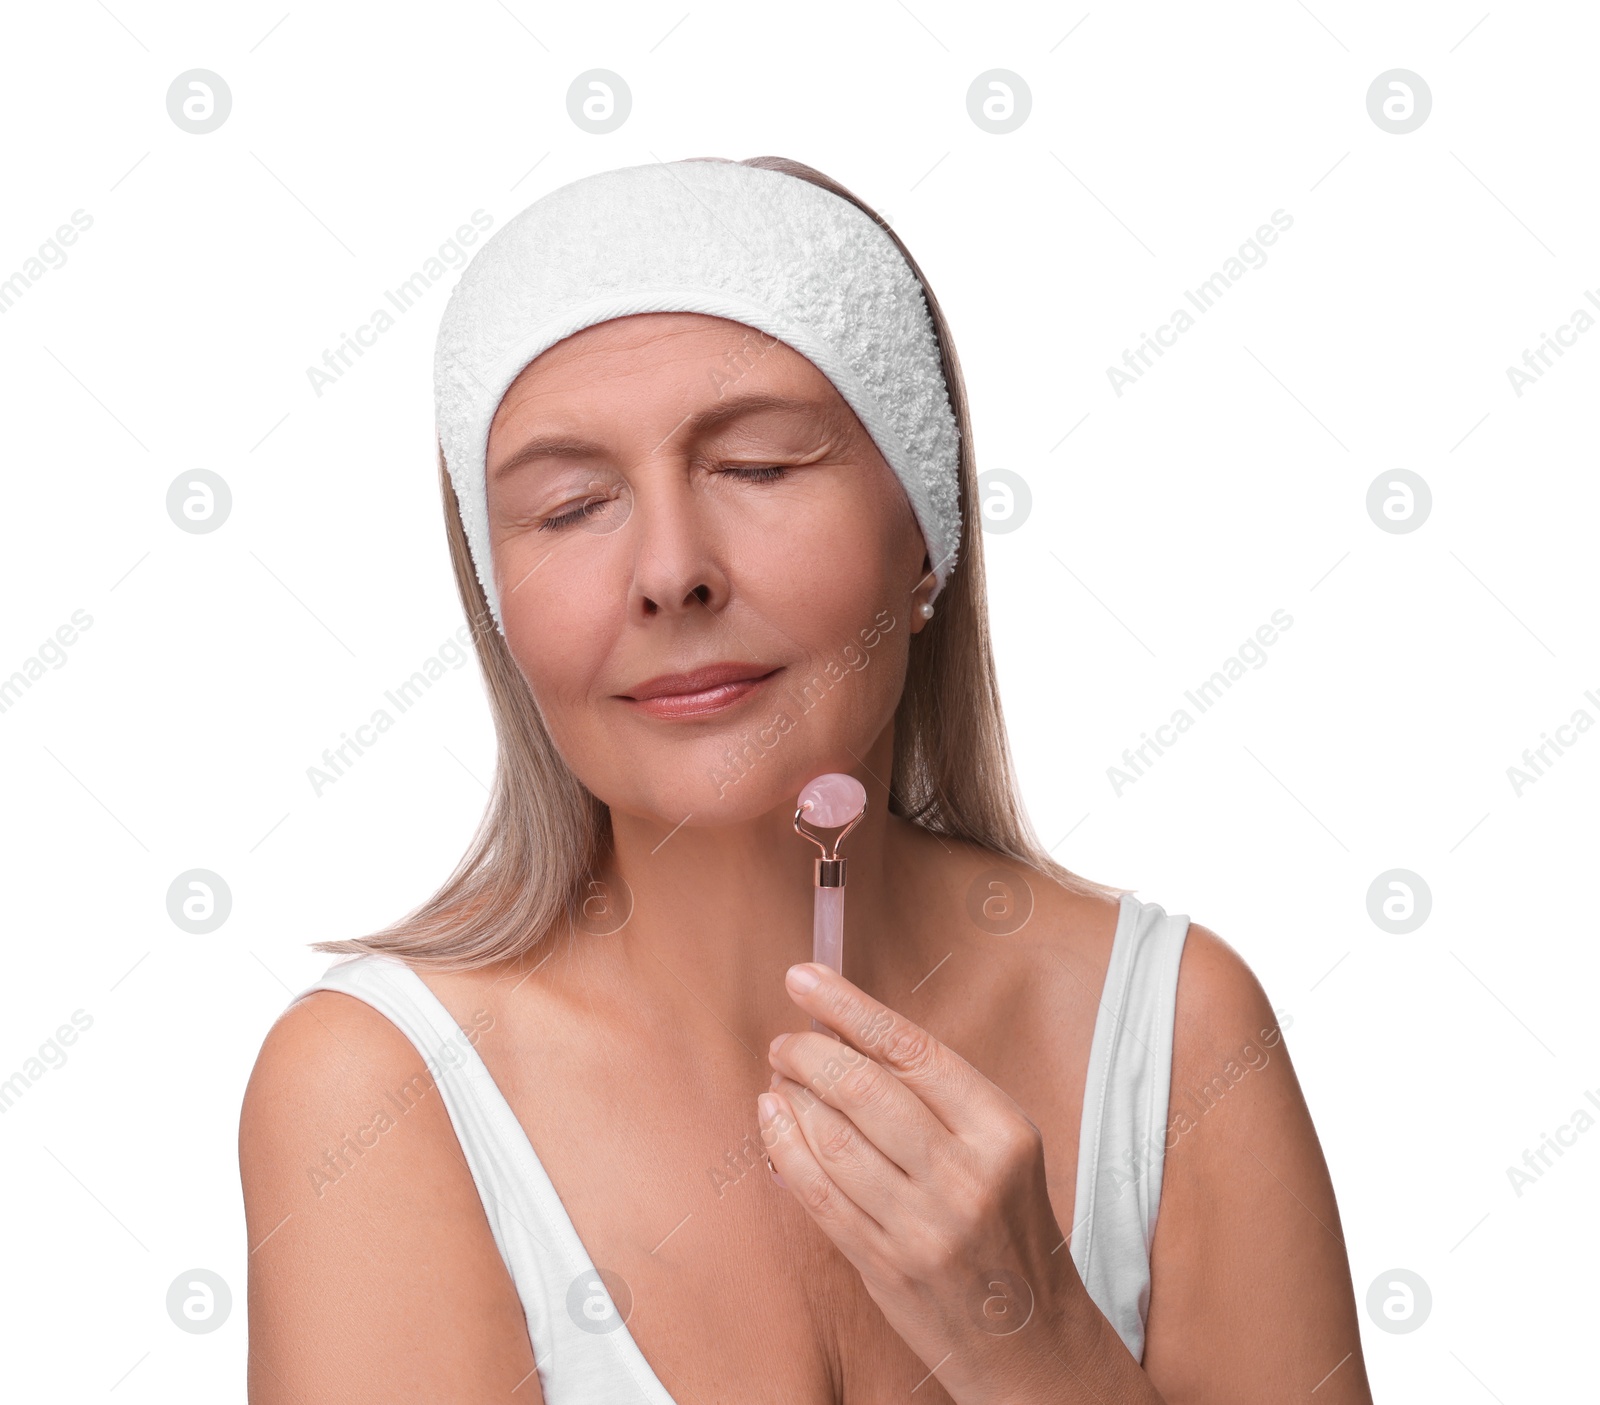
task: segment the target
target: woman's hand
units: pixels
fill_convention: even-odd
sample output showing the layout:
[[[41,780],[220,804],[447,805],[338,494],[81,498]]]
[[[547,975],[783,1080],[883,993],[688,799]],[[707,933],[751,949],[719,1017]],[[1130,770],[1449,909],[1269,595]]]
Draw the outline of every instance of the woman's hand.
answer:
[[[800,1008],[840,1034],[840,1041],[814,1031],[781,1035],[772,1044],[773,1092],[759,1098],[763,1143],[782,1182],[862,1276],[865,1287],[890,1323],[957,1402],[1090,1399],[1082,1353],[1103,1350],[1107,1325],[1084,1288],[1049,1199],[1040,1131],[1016,1102],[958,1054],[824,965],[805,963],[790,968],[786,985]]]

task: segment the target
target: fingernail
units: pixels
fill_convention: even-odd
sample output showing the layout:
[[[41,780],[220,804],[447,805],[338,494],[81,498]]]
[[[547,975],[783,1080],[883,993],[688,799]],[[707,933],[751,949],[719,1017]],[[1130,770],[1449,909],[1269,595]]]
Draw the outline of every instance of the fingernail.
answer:
[[[787,1189],[786,1184],[773,1165],[769,1155],[766,1159],[772,1178],[777,1185],[781,1188]]]
[[[765,1126],[773,1122],[777,1114],[778,1104],[776,1097],[769,1093],[763,1093],[758,1096],[758,1114],[760,1123]]]
[[[774,1038],[769,1047],[769,1053],[775,1053],[790,1036],[790,1032],[783,1032]]]
[[[786,979],[790,987],[798,993],[808,992],[820,985],[820,978],[812,967],[805,965],[796,965],[789,968]]]

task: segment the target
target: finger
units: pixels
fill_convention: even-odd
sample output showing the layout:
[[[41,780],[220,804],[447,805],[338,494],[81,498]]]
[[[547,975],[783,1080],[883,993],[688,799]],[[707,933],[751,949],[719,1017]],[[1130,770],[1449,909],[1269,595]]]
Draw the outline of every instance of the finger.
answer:
[[[937,1204],[930,1206],[927,1195],[868,1143],[844,1115],[813,1097],[808,1090],[776,1074],[773,1087],[798,1114],[798,1125],[806,1145],[821,1171],[863,1211],[897,1250],[902,1250],[916,1238],[937,1245],[946,1257],[955,1251],[954,1239],[938,1222]]]
[[[891,1228],[896,1204],[910,1192],[911,1186],[904,1172],[885,1155],[848,1116],[819,1099],[810,1089],[780,1075],[774,1077],[773,1093],[781,1095],[794,1113],[808,1150],[823,1172],[848,1195],[851,1201],[883,1228]]]
[[[815,1222],[857,1267],[891,1247],[883,1229],[825,1172],[801,1129],[793,1107],[782,1093],[770,1092],[757,1099],[762,1139],[773,1167]]]
[[[1003,1094],[970,1064],[920,1026],[870,996],[836,972],[818,963],[809,962],[790,967],[785,983],[792,997],[804,1010],[838,1032],[843,1040],[875,1060],[913,1091],[946,1128],[959,1137],[978,1137],[997,1113],[1012,1110]],[[814,986],[804,986],[805,972],[817,978]]]
[[[838,1113],[904,1174],[921,1180],[929,1179],[941,1155],[939,1143],[952,1143],[952,1135],[915,1092],[889,1070],[859,1050],[828,1035],[810,1032],[779,1034],[769,1051],[769,1061],[776,1071]]]

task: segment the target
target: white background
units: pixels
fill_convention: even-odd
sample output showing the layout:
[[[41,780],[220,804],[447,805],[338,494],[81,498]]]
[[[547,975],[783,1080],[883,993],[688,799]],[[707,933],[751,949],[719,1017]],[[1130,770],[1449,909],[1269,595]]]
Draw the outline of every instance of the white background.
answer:
[[[481,207],[497,227],[548,189],[603,168],[702,155],[786,154],[825,170],[892,218],[945,306],[968,378],[981,468],[1016,472],[1032,490],[1031,517],[984,540],[1004,702],[1031,815],[1064,864],[1211,926],[1242,952],[1293,1023],[1288,1039],[1334,1175],[1357,1293],[1395,1267],[1421,1275],[1434,1297],[1429,1320],[1406,1335],[1362,1323],[1377,1398],[1530,1401],[1588,1394],[1599,1127],[1517,1195],[1506,1172],[1600,1088],[1594,865],[1600,729],[1591,730],[1518,796],[1506,769],[1600,690],[1594,602],[1596,328],[1519,397],[1505,371],[1600,289],[1594,65],[1600,26],[1585,5],[1292,3],[1069,9],[875,0],[789,12],[741,6],[329,5],[293,9],[110,3],[12,8],[0,114],[9,140],[0,280],[18,272],[79,208],[94,224],[0,316],[9,452],[0,679],[83,609],[93,623],[0,718],[10,969],[0,987],[0,1080],[20,1071],[76,1009],[93,1025],[1,1115],[7,1240],[5,1379],[70,1400],[241,1400],[247,1255],[235,1149],[239,1097],[266,1028],[329,962],[306,943],[374,931],[432,892],[462,851],[484,805],[494,743],[474,661],[449,676],[318,798],[306,772],[461,624],[444,546],[432,443],[431,350],[453,271],[319,397],[306,373]],[[1279,608],[1294,624],[1212,711],[1118,796],[1106,771]],[[1280,208],[1293,227],[1120,398],[1105,373]],[[221,1330],[188,1336],[167,1318],[167,1286],[196,1266],[221,1274],[235,1298]],[[168,885],[193,867],[222,875],[234,907],[218,932],[190,936],[167,916]],[[633,94],[629,120],[597,137],[568,118],[567,87],[591,67],[620,74]],[[199,468],[228,482],[233,511],[214,534],[180,532],[165,511],[169,484]],[[217,131],[193,136],[167,116],[167,88],[192,67],[222,76],[234,107]],[[1393,67],[1422,75],[1434,104],[1420,129],[1395,136],[1368,117],[1367,88]],[[1383,532],[1366,512],[1368,484],[1401,467],[1428,482],[1434,506],[1416,532]],[[1420,874],[1433,894],[1427,922],[1395,936],[1368,917],[1368,885],[1393,867]],[[968,116],[968,86],[995,67],[1020,75],[1033,95],[1028,121],[997,136]]]

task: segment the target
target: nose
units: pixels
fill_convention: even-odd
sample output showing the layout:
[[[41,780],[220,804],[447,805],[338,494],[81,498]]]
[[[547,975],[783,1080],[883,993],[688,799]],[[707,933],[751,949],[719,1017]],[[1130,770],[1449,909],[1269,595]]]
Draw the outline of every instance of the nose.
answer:
[[[682,463],[661,463],[636,476],[632,522],[636,545],[633,577],[628,608],[630,616],[643,619],[661,615],[685,615],[705,609],[719,615],[731,594],[722,558],[722,543],[711,507],[693,492]]]

